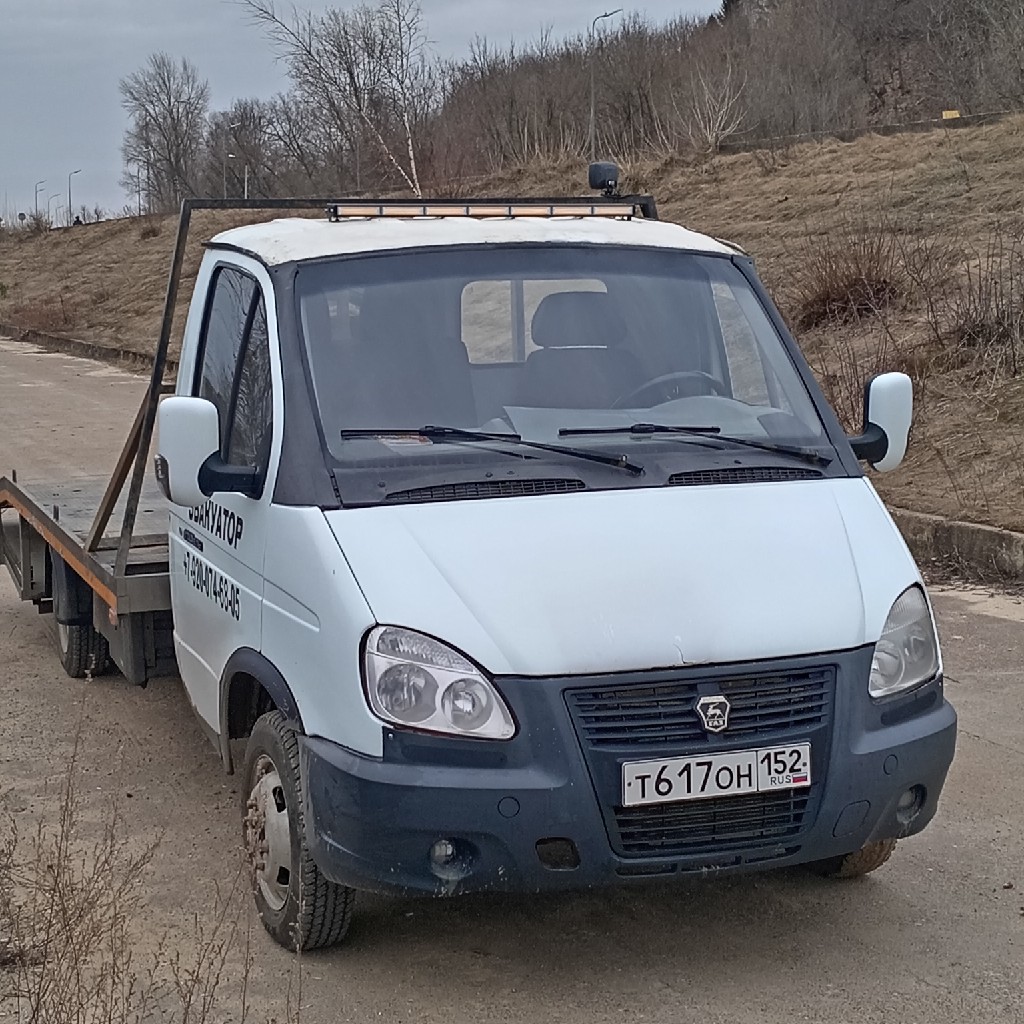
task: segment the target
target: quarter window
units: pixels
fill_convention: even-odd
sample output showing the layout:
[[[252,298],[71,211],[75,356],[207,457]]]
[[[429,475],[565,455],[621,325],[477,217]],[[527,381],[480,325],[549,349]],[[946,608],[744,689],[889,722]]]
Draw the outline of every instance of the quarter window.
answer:
[[[216,271],[201,346],[195,393],[213,403],[219,414],[221,454],[230,464],[257,467],[262,478],[268,466],[273,422],[273,405],[268,327],[264,300],[254,279],[237,269],[222,266]]]
[[[257,284],[250,276],[231,268],[223,267],[217,270],[213,282],[212,298],[208,312],[201,347],[202,355],[196,393],[212,402],[218,409],[220,425],[221,453],[226,456],[230,424],[231,402],[236,369],[249,323]]]
[[[259,296],[239,367],[226,460],[233,465],[257,467],[262,477],[268,465],[272,436],[273,400],[267,320],[264,300]]]

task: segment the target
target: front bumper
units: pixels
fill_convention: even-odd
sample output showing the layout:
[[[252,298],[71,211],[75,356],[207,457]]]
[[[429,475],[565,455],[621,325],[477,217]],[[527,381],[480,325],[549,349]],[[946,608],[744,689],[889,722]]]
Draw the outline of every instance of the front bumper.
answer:
[[[916,834],[933,818],[955,747],[956,715],[944,698],[941,678],[905,696],[875,703],[866,695],[871,647],[829,656],[752,665],[565,680],[501,679],[497,681],[520,726],[513,741],[491,743],[386,730],[384,759],[369,759],[319,738],[301,738],[308,846],[321,869],[330,879],[362,890],[443,895],[479,891],[533,891],[583,888],[696,872],[750,870],[804,863],[849,853],[874,840]],[[812,743],[812,787],[759,800],[733,797],[626,811],[616,806],[622,762],[806,741]],[[759,680],[782,693],[770,712],[757,708],[719,736],[696,735],[687,698],[680,697],[663,730],[676,736],[665,744],[650,724],[633,734],[628,715],[617,715],[606,696],[720,692],[740,679],[748,694]],[[622,726],[598,740],[581,720],[579,693],[604,695],[605,718]],[[778,683],[822,677],[815,719],[788,709],[798,704]],[[923,790],[923,803],[911,821],[897,809],[900,797],[915,785]],[[433,846],[447,839],[447,857],[430,857]],[[664,699],[647,702],[654,707],[672,706]]]

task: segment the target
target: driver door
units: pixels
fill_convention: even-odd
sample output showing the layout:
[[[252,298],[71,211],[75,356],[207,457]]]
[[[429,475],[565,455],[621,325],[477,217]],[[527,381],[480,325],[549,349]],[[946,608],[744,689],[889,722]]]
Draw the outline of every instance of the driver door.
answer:
[[[216,494],[196,509],[171,506],[170,555],[175,648],[186,689],[196,711],[214,732],[219,732],[219,691],[221,677],[229,657],[241,647],[261,649],[264,556],[267,518],[271,489],[267,482],[274,425],[267,301],[255,267],[252,272],[235,265],[222,264],[213,269],[196,357],[191,393],[209,400],[219,409],[221,454],[229,464],[258,468],[258,488],[252,496],[234,493]]]

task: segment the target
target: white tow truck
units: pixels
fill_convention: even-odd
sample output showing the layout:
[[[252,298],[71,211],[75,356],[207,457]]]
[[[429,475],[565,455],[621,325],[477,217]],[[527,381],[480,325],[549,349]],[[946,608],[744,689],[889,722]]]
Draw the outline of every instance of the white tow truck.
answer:
[[[11,479],[0,478],[0,550],[22,597],[55,614],[61,658],[70,675],[102,671],[111,660],[135,684],[175,668],[226,770],[243,772],[241,818],[258,907],[270,935],[291,949],[331,945],[345,936],[357,890],[428,895],[598,887],[799,864],[838,878],[868,873],[932,819],[955,747],[956,715],[944,696],[941,659],[930,605],[918,569],[858,460],[889,471],[903,459],[911,418],[911,381],[896,373],[869,382],[863,435],[847,438],[744,252],[658,218],[651,197],[617,195],[614,167],[592,168],[593,198],[488,200],[185,202],[150,387],[107,490],[91,508],[53,482],[44,501]],[[238,227],[210,240],[194,287],[175,385],[163,382],[172,316],[192,210],[227,206],[288,211],[320,205],[327,213]],[[106,530],[130,474],[120,534]],[[148,452],[158,425],[154,481]],[[153,526],[139,534],[140,504]]]

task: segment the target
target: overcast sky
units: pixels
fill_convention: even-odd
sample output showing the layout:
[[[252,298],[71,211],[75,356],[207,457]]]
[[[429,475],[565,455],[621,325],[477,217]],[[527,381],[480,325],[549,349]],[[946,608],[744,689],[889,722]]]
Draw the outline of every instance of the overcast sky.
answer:
[[[210,84],[212,109],[224,109],[237,97],[269,97],[287,88],[285,72],[262,33],[231,0],[0,0],[0,216],[33,209],[35,182],[45,179],[39,190],[39,208],[67,203],[68,173],[81,167],[73,182],[73,207],[99,205],[119,211],[127,200],[118,184],[121,169],[119,148],[124,125],[117,82],[144,64],[149,54],[159,50],[191,60]],[[559,36],[588,30],[591,19],[616,4],[581,0],[421,0],[429,36],[439,53],[456,56],[466,53],[473,36],[484,35],[496,42],[535,37],[543,27]],[[721,7],[720,0],[646,0],[625,6],[659,22],[680,14],[709,14]],[[352,6],[339,0],[310,0],[298,6],[313,10]]]

